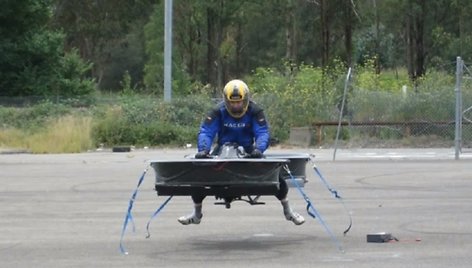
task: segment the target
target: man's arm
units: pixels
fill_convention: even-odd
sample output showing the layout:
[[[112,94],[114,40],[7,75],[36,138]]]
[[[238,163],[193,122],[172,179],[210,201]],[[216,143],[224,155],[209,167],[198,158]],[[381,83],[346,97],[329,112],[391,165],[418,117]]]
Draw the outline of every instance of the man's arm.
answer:
[[[203,151],[210,152],[213,141],[220,128],[220,116],[219,109],[215,108],[207,114],[206,118],[201,125],[197,140],[198,146],[198,150],[199,152]]]
[[[255,136],[255,149],[257,149],[262,153],[268,148],[270,140],[270,135],[269,128],[265,115],[263,111],[260,107],[256,106],[254,106],[254,110],[253,129]]]

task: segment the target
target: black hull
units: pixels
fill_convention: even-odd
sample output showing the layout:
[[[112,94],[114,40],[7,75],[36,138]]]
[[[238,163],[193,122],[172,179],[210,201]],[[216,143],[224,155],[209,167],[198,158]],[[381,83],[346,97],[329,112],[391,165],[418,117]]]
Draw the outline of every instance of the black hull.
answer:
[[[283,159],[188,159],[177,161],[152,161],[151,163],[156,175],[155,189],[160,196],[171,195],[214,195],[218,197],[249,195],[273,195],[277,193],[279,188],[279,179],[281,168],[289,160]]]
[[[213,195],[217,197],[235,197],[245,195],[274,195],[278,193],[279,189],[279,179],[284,179],[290,187],[299,186],[303,187],[306,182],[306,164],[310,159],[309,154],[266,154],[264,159],[233,158],[229,159],[222,158],[208,159],[182,159],[175,161],[163,160],[151,161],[151,165],[155,172],[155,188],[159,196],[181,195]],[[287,165],[292,176],[283,167]]]

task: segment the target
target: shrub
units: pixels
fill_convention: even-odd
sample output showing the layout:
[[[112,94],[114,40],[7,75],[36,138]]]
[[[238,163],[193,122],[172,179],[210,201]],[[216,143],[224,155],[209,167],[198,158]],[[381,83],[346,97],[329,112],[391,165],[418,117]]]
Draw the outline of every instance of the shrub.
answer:
[[[118,103],[111,107],[106,108],[106,112],[100,114],[95,123],[92,132],[93,138],[97,144],[103,143],[108,146],[123,144],[152,146],[168,144],[177,145],[181,145],[185,143],[193,143],[196,139],[196,135],[200,123],[204,115],[211,107],[212,101],[206,97],[198,98],[177,99],[170,104],[151,96],[133,95],[119,98]]]
[[[216,101],[210,98],[207,91],[200,89],[185,97],[175,98],[169,103],[154,95],[137,94],[131,90],[125,90],[120,94],[98,96],[93,106],[77,109],[74,103],[46,101],[24,108],[0,107],[1,139],[2,147],[8,145],[15,134],[23,141],[36,133],[42,133],[41,138],[53,139],[54,135],[49,134],[50,122],[69,124],[62,119],[67,116],[80,117],[90,117],[90,140],[92,145],[103,143],[107,146],[124,145],[149,146],[158,146],[167,145],[178,146],[188,143],[195,143],[199,126],[206,113],[214,106]],[[291,127],[311,126],[316,121],[338,121],[343,92],[346,70],[340,65],[324,70],[306,65],[301,65],[296,68],[288,67],[280,71],[272,69],[257,69],[253,75],[244,78],[251,90],[253,99],[263,107],[269,122],[272,136],[282,142],[288,139]],[[359,69],[350,84],[343,120],[360,121],[453,121],[455,109],[454,76],[445,72],[431,71],[419,81],[415,88],[409,86],[404,94],[398,86],[404,84],[402,70],[398,74],[398,80],[395,80],[395,72],[389,71],[377,76],[372,75],[373,69]],[[404,132],[389,128],[360,130],[351,128],[343,128],[340,138],[351,141],[360,140],[369,135],[380,139],[399,140]],[[451,130],[446,130],[441,127],[430,125],[427,130],[411,129],[411,135],[426,135],[433,134],[442,138],[449,139],[453,137]],[[463,98],[464,104],[472,103],[470,82],[465,81],[463,85]],[[323,138],[327,141],[333,141],[337,128],[323,128]],[[359,75],[363,71],[367,77],[377,78],[377,81],[367,79],[359,83]],[[465,117],[471,118],[469,110]],[[42,143],[38,138],[35,143]],[[125,83],[124,88],[130,88]],[[68,148],[63,150],[77,150]]]

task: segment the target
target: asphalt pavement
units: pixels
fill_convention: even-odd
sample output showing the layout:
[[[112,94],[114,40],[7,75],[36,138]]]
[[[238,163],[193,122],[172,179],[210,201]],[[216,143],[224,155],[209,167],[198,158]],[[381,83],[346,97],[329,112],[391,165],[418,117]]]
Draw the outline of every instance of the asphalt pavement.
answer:
[[[472,243],[472,155],[462,154],[460,160],[454,160],[454,148],[434,149],[364,149],[338,150],[333,162],[333,149],[300,149],[272,149],[271,153],[313,153],[313,163],[307,163],[306,169],[308,181],[304,189],[325,224],[309,216],[305,211],[306,203],[295,187],[290,189],[289,197],[294,209],[306,218],[305,224],[296,226],[284,218],[280,203],[272,196],[260,197],[267,204],[252,206],[244,202],[234,202],[230,210],[215,204],[214,197],[207,197],[204,202],[204,216],[200,225],[183,226],[177,222],[177,217],[190,213],[192,209],[190,197],[174,196],[164,209],[150,222],[149,229],[151,236],[146,238],[146,225],[154,212],[167,198],[162,196],[158,197],[153,189],[154,174],[148,163],[155,159],[178,159],[193,153],[194,149],[174,149],[142,150],[120,153],[105,151],[76,154],[58,154],[36,155],[21,153],[0,154],[0,267],[306,267],[470,267]],[[133,204],[134,233],[132,222],[128,224],[122,243],[129,254],[120,253],[120,238],[131,196],[145,170],[147,171]],[[386,232],[394,239],[383,243],[367,243],[366,235]],[[311,167],[314,162],[332,189],[337,190],[345,206],[329,191]],[[349,225],[352,217],[352,228],[344,237],[343,232]]]

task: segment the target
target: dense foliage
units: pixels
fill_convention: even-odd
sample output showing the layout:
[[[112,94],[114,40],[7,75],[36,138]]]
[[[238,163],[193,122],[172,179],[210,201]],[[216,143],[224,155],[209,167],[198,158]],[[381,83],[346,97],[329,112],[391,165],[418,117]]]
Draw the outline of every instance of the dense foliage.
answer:
[[[430,71],[454,60],[457,55],[467,60],[472,57],[472,49],[468,45],[472,37],[472,22],[466,19],[472,14],[472,2],[464,0],[440,0],[436,1],[416,0],[328,0],[312,1],[290,0],[271,1],[223,0],[201,1],[173,0],[173,90],[178,97],[201,91],[202,85],[207,85],[214,94],[228,79],[247,76],[259,68],[269,68],[284,72],[288,63],[294,68],[304,65],[325,69],[336,65],[340,61],[346,66],[373,65],[376,74],[388,70],[398,68],[406,70],[409,79],[415,81]],[[129,75],[132,91],[162,94],[163,73],[164,17],[164,1],[152,0],[131,1],[127,0],[17,0],[5,0],[0,15],[0,53],[0,76],[1,95],[63,95],[86,94],[91,91],[91,80],[84,80],[84,75],[90,75],[101,90],[119,91],[125,74]]]
[[[108,147],[119,145],[152,146],[181,146],[187,144],[195,144],[199,126],[208,110],[218,101],[203,93],[192,95],[192,98],[175,98],[173,102],[169,103],[154,95],[138,94],[127,90],[121,94],[100,95],[92,105],[77,108],[73,105],[48,101],[24,108],[6,107],[0,108],[0,121],[4,124],[0,133],[0,146],[13,144],[7,136],[1,136],[8,130],[16,130],[33,135],[40,133],[50,133],[49,127],[57,126],[57,122],[76,124],[90,123],[82,128],[90,129],[88,142],[81,141],[82,151],[102,145]],[[354,73],[349,89],[343,120],[354,122],[432,122],[412,129],[408,134],[412,137],[435,137],[451,142],[454,138],[454,114],[455,110],[454,77],[446,72],[431,72],[425,75],[415,89],[410,83],[406,71],[398,71],[399,79],[392,80],[393,73],[383,73],[377,76],[374,70],[358,68],[361,72]],[[302,66],[297,72],[290,75],[270,69],[259,69],[251,76],[244,77],[253,90],[253,99],[263,107],[267,115],[273,137],[282,142],[287,141],[291,128],[311,126],[316,122],[336,122],[339,116],[345,76],[340,65],[339,71],[332,70],[331,78],[323,81],[323,70],[309,66]],[[405,133],[391,128],[358,131],[352,128],[343,129],[341,139],[366,141],[374,136],[385,141],[403,139]],[[472,104],[472,85],[466,81],[463,85],[463,102]],[[323,141],[329,144],[336,137],[333,129],[323,129]],[[62,131],[64,135],[76,125],[66,125]],[[445,126],[435,126],[434,122],[452,122]],[[372,90],[373,85],[383,85],[383,90]],[[406,83],[399,88],[398,81]],[[69,121],[70,116],[78,119]],[[10,137],[19,133],[11,132]],[[471,134],[465,129],[467,135]]]
[[[265,108],[273,135],[283,141],[287,139],[290,127],[309,126],[314,122],[338,120],[346,72],[352,66],[353,74],[343,118],[353,121],[410,121],[414,120],[449,121],[454,115],[454,62],[458,55],[467,61],[472,57],[472,47],[468,45],[472,39],[472,21],[466,19],[472,14],[472,2],[464,0],[325,0],[313,1],[291,0],[264,1],[228,0],[193,1],[173,0],[172,103],[162,101],[163,90],[164,0],[4,0],[0,15],[0,100],[3,105],[38,104],[23,108],[0,107],[1,130],[33,132],[60,124],[91,124],[84,136],[90,136],[91,142],[82,142],[77,146],[129,144],[144,145],[179,144],[193,141],[198,125],[207,109],[213,104],[225,82],[233,78],[242,78],[249,84],[255,100]],[[22,97],[22,101],[5,100],[4,96]],[[32,96],[46,96],[45,101],[37,103]],[[464,101],[468,99],[468,91],[464,89]]]
[[[92,79],[84,77],[90,68],[91,64],[86,63],[79,57],[78,52],[74,49],[69,52],[65,53],[63,48],[65,36],[60,31],[49,29],[47,26],[52,16],[52,11],[51,1],[43,0],[7,0],[0,11],[0,64],[0,94],[4,96],[26,96],[35,95],[48,96],[52,95],[73,96],[87,95],[95,91],[95,85]]]

